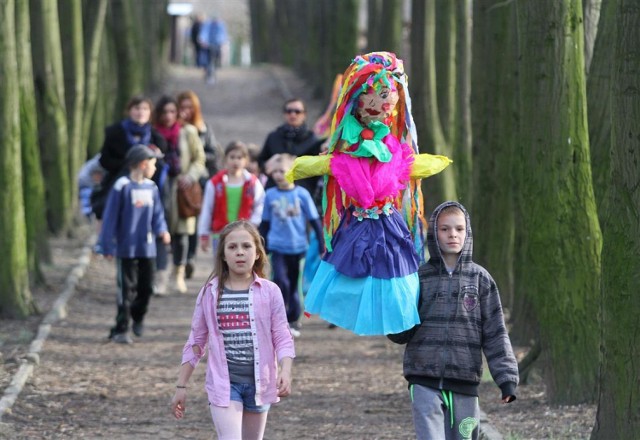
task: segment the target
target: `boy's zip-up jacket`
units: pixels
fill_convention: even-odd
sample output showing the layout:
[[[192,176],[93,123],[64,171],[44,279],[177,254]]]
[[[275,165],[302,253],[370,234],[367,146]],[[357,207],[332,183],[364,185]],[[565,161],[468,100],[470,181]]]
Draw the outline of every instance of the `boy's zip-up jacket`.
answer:
[[[498,289],[495,282],[487,270],[472,261],[472,235],[469,216],[463,206],[455,202],[446,202],[435,209],[430,219],[427,238],[430,260],[419,268],[420,288],[421,292],[419,308],[421,323],[410,330],[387,337],[395,343],[407,344],[403,365],[403,374],[410,384],[417,384],[443,390],[477,396],[483,369],[482,358],[483,350],[487,360],[490,372],[496,384],[501,388],[503,397],[514,395],[518,380],[518,368],[505,325]],[[466,239],[454,270],[449,274],[443,260],[437,238],[437,219],[443,209],[452,205],[460,208],[466,217]]]

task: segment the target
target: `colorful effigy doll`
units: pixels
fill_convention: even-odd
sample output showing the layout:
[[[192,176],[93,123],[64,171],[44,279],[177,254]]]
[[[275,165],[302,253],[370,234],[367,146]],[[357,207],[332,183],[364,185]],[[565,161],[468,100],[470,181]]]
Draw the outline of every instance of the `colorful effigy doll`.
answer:
[[[314,157],[306,156],[297,158],[288,176],[291,180],[316,175],[324,175],[323,216],[325,240],[327,250],[313,279],[305,300],[306,313],[317,314],[327,321],[361,335],[380,335],[400,332],[420,323],[417,307],[419,294],[418,266],[424,259],[424,240],[426,226],[422,213],[422,199],[420,179],[440,172],[452,162],[446,157],[419,153],[415,128],[411,115],[411,103],[402,62],[389,52],[375,52],[356,57],[345,72],[332,123],[328,155]]]

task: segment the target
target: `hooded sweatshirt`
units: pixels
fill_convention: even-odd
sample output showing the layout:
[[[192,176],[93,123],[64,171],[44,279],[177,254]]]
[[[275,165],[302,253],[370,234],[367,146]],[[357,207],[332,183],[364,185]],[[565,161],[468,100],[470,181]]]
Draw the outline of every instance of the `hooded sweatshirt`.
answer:
[[[403,365],[403,373],[409,384],[416,384],[463,394],[477,396],[483,369],[482,356],[484,351],[493,380],[501,388],[503,397],[514,396],[519,379],[517,362],[512,349],[505,324],[498,289],[495,282],[487,270],[472,261],[473,237],[468,213],[462,205],[456,202],[445,202],[435,209],[429,221],[427,240],[430,260],[419,268],[420,291],[419,314],[422,323],[409,330],[398,334],[388,336],[393,342],[407,344]],[[456,206],[463,212],[466,220],[466,239],[454,269],[450,273],[446,268],[437,239],[438,218],[442,210],[449,206]]]

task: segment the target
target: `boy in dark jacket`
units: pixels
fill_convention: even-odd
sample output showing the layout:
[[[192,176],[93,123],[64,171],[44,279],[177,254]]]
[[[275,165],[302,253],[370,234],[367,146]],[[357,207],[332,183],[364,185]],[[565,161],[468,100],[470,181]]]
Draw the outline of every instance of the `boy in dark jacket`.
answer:
[[[102,230],[98,241],[97,252],[110,258],[115,255],[117,259],[119,281],[118,285],[116,325],[111,329],[110,337],[114,342],[128,344],[132,342],[128,333],[130,321],[133,321],[132,330],[136,336],[143,336],[143,321],[153,289],[156,252],[156,237],[160,237],[165,244],[169,244],[170,238],[157,185],[150,179],[156,171],[156,161],[162,155],[145,145],[134,145],[127,153],[125,163],[129,165],[129,175],[121,177],[115,182],[109,194],[104,213]]]
[[[477,439],[479,434],[478,388],[482,375],[482,351],[485,355],[492,377],[502,392],[502,402],[507,403],[516,399],[515,392],[519,380],[517,364],[507,332],[497,286],[490,274],[482,267],[472,261],[472,234],[469,216],[464,207],[456,202],[445,202],[435,209],[430,219],[427,239],[430,258],[419,270],[421,293],[419,311],[421,324],[401,333],[387,336],[395,343],[407,344],[404,357],[403,373],[409,384],[415,430],[418,439]]]

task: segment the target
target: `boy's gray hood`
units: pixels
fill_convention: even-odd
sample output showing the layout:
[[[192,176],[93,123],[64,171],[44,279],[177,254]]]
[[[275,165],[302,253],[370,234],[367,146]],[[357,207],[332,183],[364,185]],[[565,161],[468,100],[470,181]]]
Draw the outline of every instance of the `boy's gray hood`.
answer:
[[[454,206],[459,208],[464,213],[466,225],[466,237],[458,262],[456,266],[470,263],[472,261],[473,239],[469,215],[464,206],[457,202],[453,201],[447,201],[435,208],[428,222],[427,245],[430,257],[429,263],[438,268],[445,268],[437,238],[437,221],[442,210],[450,206]]]

